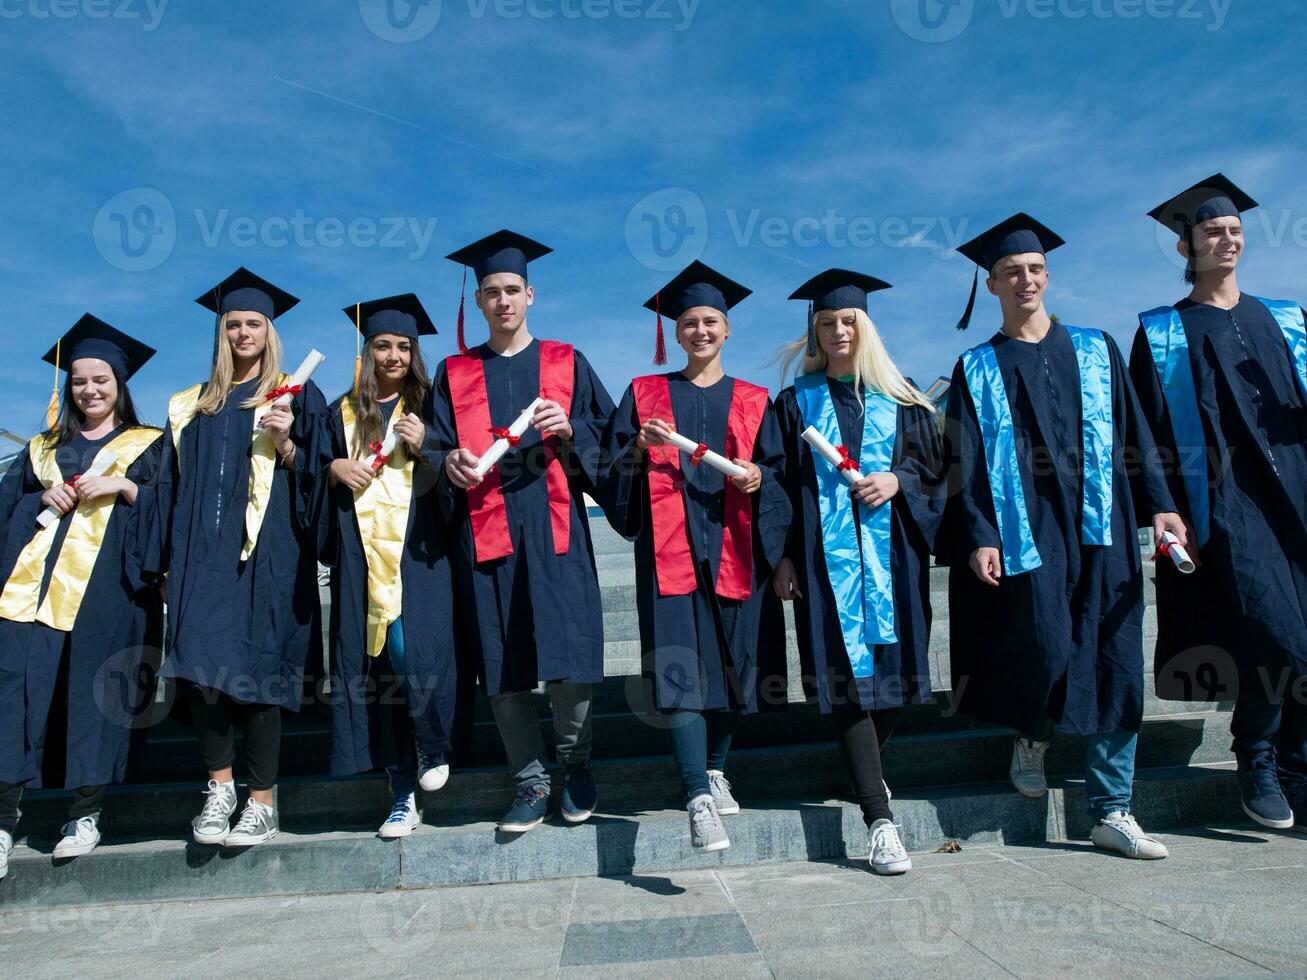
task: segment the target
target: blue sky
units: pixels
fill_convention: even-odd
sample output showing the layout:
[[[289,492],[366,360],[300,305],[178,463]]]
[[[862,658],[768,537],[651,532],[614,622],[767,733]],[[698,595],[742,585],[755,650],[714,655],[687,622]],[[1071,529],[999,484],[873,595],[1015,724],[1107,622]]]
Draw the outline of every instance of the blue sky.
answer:
[[[534,266],[533,333],[576,343],[593,361],[616,399],[631,375],[650,371],[654,320],[640,304],[679,267],[697,256],[756,290],[734,313],[727,370],[777,390],[770,354],[803,330],[803,308],[785,298],[797,284],[829,265],[866,271],[896,284],[873,299],[872,313],[898,362],[924,385],[996,325],[997,304],[983,294],[970,335],[953,330],[970,286],[970,268],[949,249],[1016,210],[1030,211],[1069,240],[1051,263],[1050,309],[1070,322],[1106,327],[1128,344],[1135,313],[1183,294],[1171,246],[1142,214],[1172,192],[1221,169],[1265,205],[1249,219],[1243,287],[1257,294],[1302,299],[1307,239],[1307,172],[1301,147],[1301,93],[1307,89],[1299,3],[1288,0],[824,0],[800,4],[709,0],[400,0],[226,0],[0,0],[5,90],[0,122],[7,134],[0,230],[7,396],[0,423],[24,433],[37,427],[52,378],[38,357],[86,309],[161,349],[132,387],[147,417],[160,422],[168,394],[206,376],[213,321],[191,299],[242,264],[304,298],[279,324],[292,363],[314,345],[329,355],[319,379],[331,397],[347,385],[355,343],[339,308],[357,299],[417,291],[442,331],[423,345],[430,362],[452,351],[460,272],[443,254],[504,225],[538,238],[557,250]],[[485,336],[474,309],[469,331]]]

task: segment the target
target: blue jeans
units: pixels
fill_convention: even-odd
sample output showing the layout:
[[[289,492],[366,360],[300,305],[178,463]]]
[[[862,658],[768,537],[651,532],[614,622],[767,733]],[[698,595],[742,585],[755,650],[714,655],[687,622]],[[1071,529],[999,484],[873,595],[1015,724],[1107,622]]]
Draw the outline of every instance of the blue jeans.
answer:
[[[1114,731],[1090,736],[1085,754],[1086,787],[1089,815],[1096,821],[1117,810],[1130,811],[1138,732]]]
[[[411,737],[403,741],[403,746],[408,748],[408,752],[400,751],[402,763],[386,768],[392,793],[396,797],[402,797],[414,792],[417,787],[417,755]],[[397,619],[388,629],[385,652],[397,677],[402,679],[406,673],[405,643],[402,619]]]

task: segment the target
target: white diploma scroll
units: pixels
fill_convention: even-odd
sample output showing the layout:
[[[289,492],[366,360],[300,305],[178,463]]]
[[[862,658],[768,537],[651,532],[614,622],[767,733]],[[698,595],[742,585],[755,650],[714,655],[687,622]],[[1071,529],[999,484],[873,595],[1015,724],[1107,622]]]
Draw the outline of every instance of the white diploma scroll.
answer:
[[[702,462],[732,478],[738,478],[746,475],[748,471],[722,456],[710,450],[705,452],[701,459]],[[698,451],[699,445],[679,433],[672,431],[668,441],[678,449],[692,456]]]
[[[801,437],[819,454],[834,466],[838,468],[844,460],[837,449],[819,432],[814,428],[809,426],[801,433]],[[864,477],[856,468],[847,468],[839,470],[851,487]]]
[[[81,477],[97,477],[105,475],[119,459],[115,453],[106,450],[99,453],[88,470]],[[59,520],[61,514],[52,507],[47,507],[37,516],[37,523],[40,527],[45,528]]]
[[[394,453],[398,442],[398,438],[392,426],[384,438],[379,452],[373,454],[370,458],[370,466],[374,473],[379,471],[386,463]]]
[[[1179,542],[1175,535],[1167,531],[1162,534],[1159,550],[1169,557],[1179,571],[1184,574],[1192,574],[1196,569],[1196,565]]]
[[[287,387],[294,388],[301,388],[308,380],[325,359],[324,355],[314,348],[306,357],[287,383]],[[286,405],[290,404],[294,396],[289,392],[278,397],[273,401],[273,405]]]
[[[481,456],[473,470],[479,478],[483,478],[489,471],[504,455],[510,447],[510,439],[501,437],[495,440],[485,454]],[[521,412],[508,428],[510,436],[515,440],[520,438],[528,428],[537,408],[543,399],[537,398]]]

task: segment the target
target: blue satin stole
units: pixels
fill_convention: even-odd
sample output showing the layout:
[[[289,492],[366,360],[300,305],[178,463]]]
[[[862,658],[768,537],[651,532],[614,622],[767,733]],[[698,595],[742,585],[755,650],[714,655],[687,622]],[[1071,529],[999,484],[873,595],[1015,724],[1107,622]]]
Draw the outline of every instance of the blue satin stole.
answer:
[[[832,590],[849,661],[855,678],[873,677],[875,645],[897,643],[892,576],[891,503],[862,509],[860,522],[855,518],[853,497],[843,474],[820,454],[811,452],[817,487],[825,571]],[[882,394],[868,390],[863,393],[864,420],[861,446],[854,457],[863,476],[891,470],[897,432],[898,404]],[[805,425],[813,427],[833,445],[845,444],[824,373],[814,373],[797,377],[795,386],[798,405]]]
[[[1173,305],[1141,313],[1140,318],[1164,394],[1178,455],[1178,463],[1189,506],[1189,515],[1201,546],[1210,539],[1210,505],[1207,468],[1207,441],[1198,407],[1194,376],[1181,314]],[[1281,329],[1303,394],[1307,399],[1307,333],[1301,308],[1296,302],[1272,300],[1249,296],[1266,307]]]
[[[1030,525],[1009,402],[993,343],[988,341],[962,354],[964,374],[977,414],[1006,575],[1014,575],[1032,571],[1042,564]],[[1102,546],[1112,545],[1113,471],[1114,428],[1111,365],[1106,338],[1100,330],[1065,325],[1076,354],[1081,393],[1081,415],[1084,465],[1082,499],[1081,540],[1084,544]]]

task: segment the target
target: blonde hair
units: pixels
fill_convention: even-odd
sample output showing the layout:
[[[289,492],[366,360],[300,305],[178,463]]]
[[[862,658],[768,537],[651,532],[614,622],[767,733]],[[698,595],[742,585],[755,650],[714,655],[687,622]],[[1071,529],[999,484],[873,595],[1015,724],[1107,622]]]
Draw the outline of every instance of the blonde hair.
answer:
[[[871,389],[902,405],[918,405],[934,414],[938,409],[927,396],[906,380],[889,355],[874,324],[865,311],[854,307],[855,335],[853,365],[854,385],[859,392]],[[825,371],[829,360],[819,344],[814,356],[807,356],[807,331],[799,340],[784,345],[775,357],[780,363],[782,384],[793,369],[798,376]],[[843,311],[823,311],[815,316],[817,321],[827,312],[839,313]]]
[[[215,344],[215,351],[211,373],[197,404],[198,411],[208,415],[215,415],[224,408],[234,379],[234,363],[231,350],[231,345],[226,336],[226,314],[217,318]],[[282,349],[279,338],[271,319],[259,314],[266,327],[266,345],[262,354],[257,388],[254,394],[240,406],[244,409],[256,408],[266,401],[266,394],[279,384],[281,376]]]

